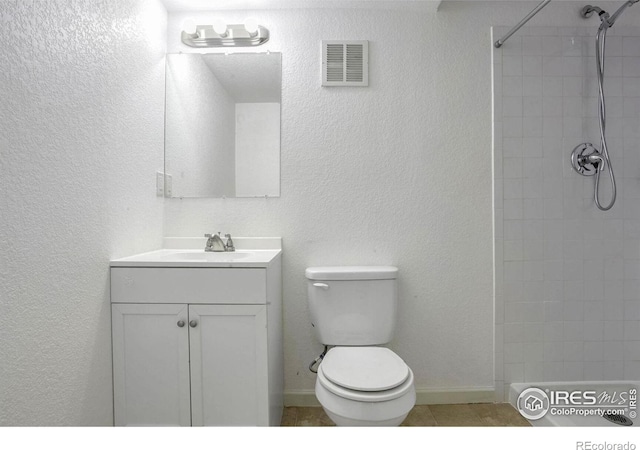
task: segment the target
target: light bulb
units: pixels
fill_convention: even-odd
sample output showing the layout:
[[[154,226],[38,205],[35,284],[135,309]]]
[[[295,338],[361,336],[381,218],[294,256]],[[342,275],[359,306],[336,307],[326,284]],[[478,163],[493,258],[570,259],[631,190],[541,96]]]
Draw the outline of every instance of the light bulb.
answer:
[[[227,35],[227,24],[223,21],[221,19],[217,19],[213,21],[213,29],[216,33],[222,37],[226,37]]]
[[[190,19],[185,19],[182,24],[182,28],[185,33],[192,35],[196,33],[197,32],[197,28],[196,23],[193,19],[189,18]]]
[[[244,26],[247,31],[251,36],[255,36],[257,34],[258,30],[258,24],[256,19],[252,18],[247,18],[244,22]]]

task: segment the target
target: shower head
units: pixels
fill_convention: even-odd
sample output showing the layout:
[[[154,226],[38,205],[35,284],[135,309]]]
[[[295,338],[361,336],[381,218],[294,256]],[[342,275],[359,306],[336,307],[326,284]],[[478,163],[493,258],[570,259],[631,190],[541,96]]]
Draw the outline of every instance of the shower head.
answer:
[[[592,16],[594,12],[598,14],[602,22],[600,27],[601,29],[608,28],[612,27],[619,17],[626,9],[634,4],[639,2],[640,0],[627,0],[613,15],[609,15],[607,12],[596,6],[588,5],[582,9],[581,14],[583,17],[588,18]]]
[[[628,0],[606,21],[609,23],[609,27],[613,26],[616,21],[621,14],[629,7],[636,3],[640,0]]]

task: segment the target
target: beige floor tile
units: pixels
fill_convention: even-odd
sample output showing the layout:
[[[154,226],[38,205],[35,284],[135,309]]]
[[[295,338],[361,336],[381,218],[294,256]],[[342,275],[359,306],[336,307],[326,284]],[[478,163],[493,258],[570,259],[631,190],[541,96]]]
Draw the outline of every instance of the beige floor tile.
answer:
[[[283,412],[283,416],[281,422],[281,426],[295,426],[296,424],[298,408],[296,407],[285,407]]]
[[[434,417],[427,405],[416,405],[410,412],[407,417],[400,426],[436,426],[436,422]]]
[[[323,407],[300,407],[297,412],[296,426],[336,426],[326,414],[322,408]]]
[[[508,403],[502,403],[498,404],[472,404],[468,406],[481,418],[485,425],[492,426],[530,426],[529,422],[525,419]]]
[[[467,404],[455,404],[451,405],[430,405],[429,408],[435,419],[437,426],[486,426],[479,415]]]
[[[401,426],[492,426],[531,426],[509,403],[499,404],[483,403],[483,404],[418,405],[413,408]],[[304,427],[331,426],[335,425],[329,418],[321,407],[286,407],[283,414],[282,426],[300,426]]]

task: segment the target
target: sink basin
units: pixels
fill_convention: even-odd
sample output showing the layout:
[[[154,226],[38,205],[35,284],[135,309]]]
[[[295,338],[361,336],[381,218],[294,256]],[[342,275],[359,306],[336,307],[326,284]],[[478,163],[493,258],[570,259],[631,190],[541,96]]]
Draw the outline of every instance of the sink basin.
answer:
[[[171,252],[161,255],[159,259],[167,261],[167,260],[174,261],[199,261],[224,262],[235,261],[250,258],[255,252],[245,252],[241,251],[231,252],[211,252],[197,251],[193,251],[177,251]]]

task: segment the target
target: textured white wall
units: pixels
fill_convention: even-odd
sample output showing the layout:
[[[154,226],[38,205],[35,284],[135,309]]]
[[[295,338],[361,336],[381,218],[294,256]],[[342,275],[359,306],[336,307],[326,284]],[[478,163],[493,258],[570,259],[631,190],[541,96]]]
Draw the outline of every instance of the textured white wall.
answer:
[[[60,0],[40,1],[2,0],[0,10],[0,192],[0,425],[112,425],[112,394],[108,260],[161,246],[162,200],[155,197],[155,171],[162,168],[164,63],[166,12],[156,0]]]
[[[261,49],[283,52],[282,141],[282,190],[280,199],[172,200],[165,205],[165,235],[186,236],[219,230],[241,236],[282,236],[285,243],[283,261],[286,392],[313,390],[315,377],[306,367],[322,349],[312,333],[308,315],[304,268],[315,265],[339,265],[396,264],[400,269],[400,308],[397,334],[391,346],[414,368],[418,388],[485,387],[493,385],[492,346],[491,80],[488,15],[492,10],[452,5],[435,15],[401,11],[317,10],[218,14],[229,23],[241,22],[249,14],[271,29],[271,41]],[[366,88],[324,88],[320,86],[320,53],[322,39],[370,39],[370,86]],[[182,14],[169,15],[169,52],[187,50],[177,40]],[[477,18],[478,11],[485,13],[485,26]]]
[[[311,265],[394,264],[400,267],[400,310],[398,330],[392,346],[414,370],[418,389],[493,387],[492,189],[491,146],[491,25],[514,25],[539,2],[473,2],[444,2],[437,13],[390,10],[309,10],[201,13],[192,14],[205,20],[220,17],[229,23],[239,23],[251,15],[271,30],[271,41],[259,49],[283,52],[282,149],[282,197],[278,199],[215,199],[195,201],[169,201],[165,206],[165,235],[188,236],[219,229],[240,236],[282,236],[284,240],[283,275],[284,285],[286,392],[312,390],[315,377],[306,366],[321,351],[309,324],[303,269]],[[370,88],[321,88],[320,83],[320,41],[324,39],[370,39]],[[581,2],[553,2],[534,19],[540,24],[576,26]],[[179,43],[179,28],[185,14],[171,13],[168,30],[168,51],[189,51]]]

